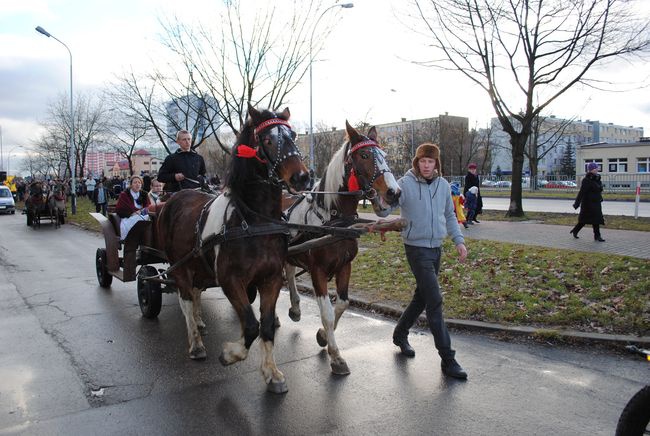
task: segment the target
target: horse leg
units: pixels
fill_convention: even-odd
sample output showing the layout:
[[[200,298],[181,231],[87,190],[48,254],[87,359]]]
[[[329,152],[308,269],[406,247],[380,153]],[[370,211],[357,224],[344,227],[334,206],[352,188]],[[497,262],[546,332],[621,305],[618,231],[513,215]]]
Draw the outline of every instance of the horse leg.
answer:
[[[277,278],[265,281],[263,285],[259,287],[260,299],[261,325],[261,339],[260,344],[263,355],[261,365],[261,371],[269,392],[276,393],[286,393],[288,390],[285,378],[283,374],[278,368],[275,362],[273,354],[276,316],[275,311],[277,301],[282,285],[282,277],[279,273]]]
[[[206,329],[206,325],[202,319],[202,307],[201,298],[202,294],[205,289],[195,289],[196,295],[195,303],[193,309],[193,315],[200,333],[203,336],[205,336],[207,332]]]
[[[296,273],[296,267],[286,262],[285,269],[284,267],[287,284],[290,294],[290,298],[291,306],[289,309],[289,315],[290,319],[296,322],[300,321],[301,317],[300,301],[300,297],[297,288],[295,275]]]
[[[178,296],[181,309],[185,317],[189,344],[189,358],[196,360],[205,359],[207,355],[205,347],[202,341],[197,322],[195,318],[197,299],[197,295],[201,291],[191,286],[191,280],[184,276],[180,281],[176,275],[175,280],[178,290]]]
[[[335,325],[335,314],[328,294],[327,285],[327,276],[325,272],[319,269],[313,268],[312,275],[312,281],[317,298],[317,302],[320,310],[321,319],[323,326],[317,333],[317,340],[320,346],[327,346],[328,353],[330,357],[330,365],[333,373],[339,375],[346,375],[350,373],[347,363],[342,357],[336,342],[334,331]]]
[[[245,288],[235,282],[237,278],[233,277],[228,283],[222,283],[222,289],[239,317],[242,334],[240,338],[237,342],[226,342],[223,347],[219,360],[224,366],[232,364],[247,358],[249,350],[253,342],[259,335],[259,323],[256,318],[252,307],[248,300]]]
[[[342,315],[349,306],[348,287],[351,275],[351,263],[347,263],[336,275],[337,299],[335,309],[335,318],[334,328],[335,330]]]

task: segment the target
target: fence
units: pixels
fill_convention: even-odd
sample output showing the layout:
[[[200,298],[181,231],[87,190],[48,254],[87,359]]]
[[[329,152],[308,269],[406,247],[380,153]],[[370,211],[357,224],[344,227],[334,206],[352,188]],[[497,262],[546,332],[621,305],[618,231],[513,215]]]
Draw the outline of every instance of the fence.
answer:
[[[620,174],[604,173],[600,173],[603,186],[605,192],[634,193],[636,190],[637,183],[640,183],[641,193],[646,194],[650,193],[650,173],[624,173]],[[581,174],[574,177],[560,175],[554,176],[538,176],[536,185],[538,190],[552,192],[577,191],[585,174]],[[481,177],[482,188],[486,188],[500,190],[510,190],[512,177],[510,175],[501,177],[489,176]],[[464,176],[453,176],[448,178],[450,182],[458,182],[462,187],[464,184]],[[531,182],[529,177],[523,177],[522,182],[522,187],[526,189],[531,189]]]

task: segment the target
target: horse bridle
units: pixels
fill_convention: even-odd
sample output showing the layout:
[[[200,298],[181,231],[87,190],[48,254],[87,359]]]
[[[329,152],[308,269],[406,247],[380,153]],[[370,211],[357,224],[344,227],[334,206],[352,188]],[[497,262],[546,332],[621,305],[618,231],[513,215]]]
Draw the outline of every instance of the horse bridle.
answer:
[[[364,136],[364,140],[352,146],[347,155],[345,161],[345,179],[349,182],[351,176],[354,176],[358,178],[359,172],[354,164],[353,153],[363,148],[371,148],[373,156],[374,173],[370,180],[364,183],[359,185],[365,199],[372,200],[377,196],[376,190],[372,187],[375,181],[386,173],[390,173],[390,169],[383,169],[378,167],[376,153],[380,153],[381,147],[377,142]]]
[[[261,133],[265,130],[273,126],[285,126],[293,133],[290,125],[287,121],[280,118],[271,118],[259,124],[254,131],[254,135],[258,144],[257,153],[261,155],[260,161],[264,162],[267,167],[269,179],[273,179],[277,182],[280,181],[276,171],[277,167],[290,158],[296,156],[302,160],[302,156],[291,135],[288,136],[293,150],[283,154],[282,152],[285,145],[286,135],[278,135],[276,156],[279,157],[274,162],[264,148]]]

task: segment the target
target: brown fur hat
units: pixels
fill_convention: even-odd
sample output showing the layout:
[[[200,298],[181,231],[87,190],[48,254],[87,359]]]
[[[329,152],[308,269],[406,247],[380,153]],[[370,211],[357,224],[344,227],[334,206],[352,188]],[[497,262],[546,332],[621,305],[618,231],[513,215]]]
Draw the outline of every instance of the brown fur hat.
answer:
[[[414,156],[412,163],[414,171],[419,175],[418,163],[419,159],[423,157],[434,159],[436,162],[436,170],[438,175],[441,175],[441,170],[440,151],[438,145],[430,143],[424,143],[417,147],[415,158]]]

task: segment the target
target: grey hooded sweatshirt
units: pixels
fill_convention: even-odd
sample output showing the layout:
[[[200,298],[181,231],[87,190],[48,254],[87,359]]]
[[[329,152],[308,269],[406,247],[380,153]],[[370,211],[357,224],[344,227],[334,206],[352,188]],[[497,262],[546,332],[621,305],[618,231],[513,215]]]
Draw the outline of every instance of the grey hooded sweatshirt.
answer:
[[[432,183],[428,184],[425,179],[417,175],[415,170],[411,169],[398,181],[401,191],[399,202],[402,217],[408,221],[408,225],[401,233],[403,241],[406,245],[431,248],[440,247],[445,237],[449,235],[455,245],[464,243],[464,238],[459,227],[454,209],[449,183],[442,177],[435,177]]]

